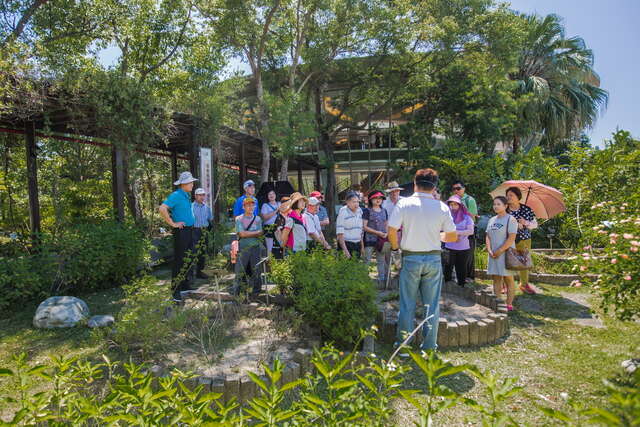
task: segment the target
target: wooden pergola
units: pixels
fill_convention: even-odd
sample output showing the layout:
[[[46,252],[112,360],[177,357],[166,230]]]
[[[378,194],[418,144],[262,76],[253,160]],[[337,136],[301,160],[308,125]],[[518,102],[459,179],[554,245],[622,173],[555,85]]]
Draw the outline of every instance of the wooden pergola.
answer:
[[[96,128],[90,112],[84,111],[81,119],[55,96],[48,96],[39,110],[29,114],[6,114],[0,117],[0,132],[24,135],[26,157],[29,204],[30,231],[35,234],[41,232],[41,224],[37,168],[38,162],[36,141],[38,137],[56,139],[105,147],[111,150],[113,208],[117,220],[123,221],[125,216],[125,171],[124,164],[127,153],[123,147],[110,141],[107,135]],[[171,133],[164,138],[160,138],[149,146],[131,149],[144,154],[171,157],[171,170],[173,182],[178,179],[178,159],[189,160],[189,169],[194,176],[198,176],[200,142],[203,138],[198,138],[198,132],[202,129],[201,122],[196,116],[176,112],[171,115]],[[213,158],[213,180],[217,183],[217,167],[228,167],[239,170],[239,186],[240,190],[250,170],[259,171],[262,157],[262,141],[254,136],[223,126],[220,130],[220,152],[225,152],[224,159]],[[297,157],[292,160],[298,168],[299,187],[302,187],[302,169],[315,169],[318,184],[321,167],[314,161]],[[276,159],[272,158],[271,164],[276,166]],[[272,173],[275,181],[275,166]],[[219,205],[215,210],[219,214]],[[211,195],[217,200],[216,194]],[[215,185],[210,186],[215,191]]]

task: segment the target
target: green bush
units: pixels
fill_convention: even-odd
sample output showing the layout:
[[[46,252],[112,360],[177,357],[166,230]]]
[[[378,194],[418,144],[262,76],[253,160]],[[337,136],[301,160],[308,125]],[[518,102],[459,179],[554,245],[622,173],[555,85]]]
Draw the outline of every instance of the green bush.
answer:
[[[308,254],[303,252],[292,255],[281,261],[273,261],[271,277],[273,281],[281,286],[285,294],[292,296],[295,307],[311,325],[320,329],[324,336],[340,345],[351,343],[357,338],[361,329],[373,321],[376,311],[374,286],[368,275],[367,266],[363,263],[323,251],[318,250]]]
[[[85,224],[72,227],[63,234],[55,236],[44,234],[40,236],[41,244],[36,248],[29,248],[27,244],[4,244],[0,250],[0,311],[27,301],[40,300],[52,294],[62,294],[75,295],[121,285],[136,274],[148,262],[149,244],[143,233],[133,226],[112,222],[105,222],[98,224]]]
[[[141,230],[130,224],[123,224],[112,221],[95,224],[83,224],[75,226],[52,242],[54,249],[61,259],[61,288],[75,292],[82,292],[93,291],[121,285],[136,274],[140,268],[148,263],[149,243],[145,238]]]
[[[118,314],[113,329],[100,328],[95,332],[100,340],[105,338],[116,346],[124,353],[129,353],[134,350],[141,351],[144,356],[150,356],[158,353],[165,349],[174,331],[181,328],[184,318],[180,313],[172,313],[174,306],[170,298],[169,284],[159,285],[156,278],[145,275],[124,286],[125,294],[125,305]]]

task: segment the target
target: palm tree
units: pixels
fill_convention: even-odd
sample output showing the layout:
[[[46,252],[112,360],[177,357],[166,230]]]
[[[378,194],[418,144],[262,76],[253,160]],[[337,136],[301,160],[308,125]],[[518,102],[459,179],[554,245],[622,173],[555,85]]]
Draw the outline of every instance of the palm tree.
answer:
[[[577,136],[586,128],[594,124],[601,109],[606,107],[609,93],[599,87],[600,80],[593,68],[593,52],[587,48],[583,39],[579,37],[566,38],[560,16],[551,14],[544,17],[533,15],[523,15],[525,27],[525,35],[518,64],[518,70],[509,77],[516,82],[515,96],[520,102],[518,128],[515,133],[513,143],[513,151],[519,150],[521,138],[526,138],[534,144],[539,143],[551,148],[569,138]]]

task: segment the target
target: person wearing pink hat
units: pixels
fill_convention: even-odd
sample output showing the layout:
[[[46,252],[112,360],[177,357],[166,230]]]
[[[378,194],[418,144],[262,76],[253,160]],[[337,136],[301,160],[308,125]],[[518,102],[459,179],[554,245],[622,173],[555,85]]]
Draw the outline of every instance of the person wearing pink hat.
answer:
[[[444,276],[445,282],[451,280],[453,268],[455,268],[458,286],[464,287],[467,275],[467,261],[471,250],[468,236],[472,235],[474,231],[474,223],[471,215],[459,196],[453,195],[447,200],[447,204],[450,210],[456,228],[457,238],[456,242],[449,242],[445,244],[445,248],[450,252],[449,260],[445,267]]]

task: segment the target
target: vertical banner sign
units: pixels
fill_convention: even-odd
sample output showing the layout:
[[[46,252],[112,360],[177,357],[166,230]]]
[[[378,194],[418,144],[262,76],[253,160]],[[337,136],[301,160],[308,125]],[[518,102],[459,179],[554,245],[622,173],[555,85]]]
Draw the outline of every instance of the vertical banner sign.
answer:
[[[205,203],[210,207],[213,213],[213,185],[212,162],[212,149],[207,147],[200,147],[200,174],[201,186],[206,192],[206,196]]]

